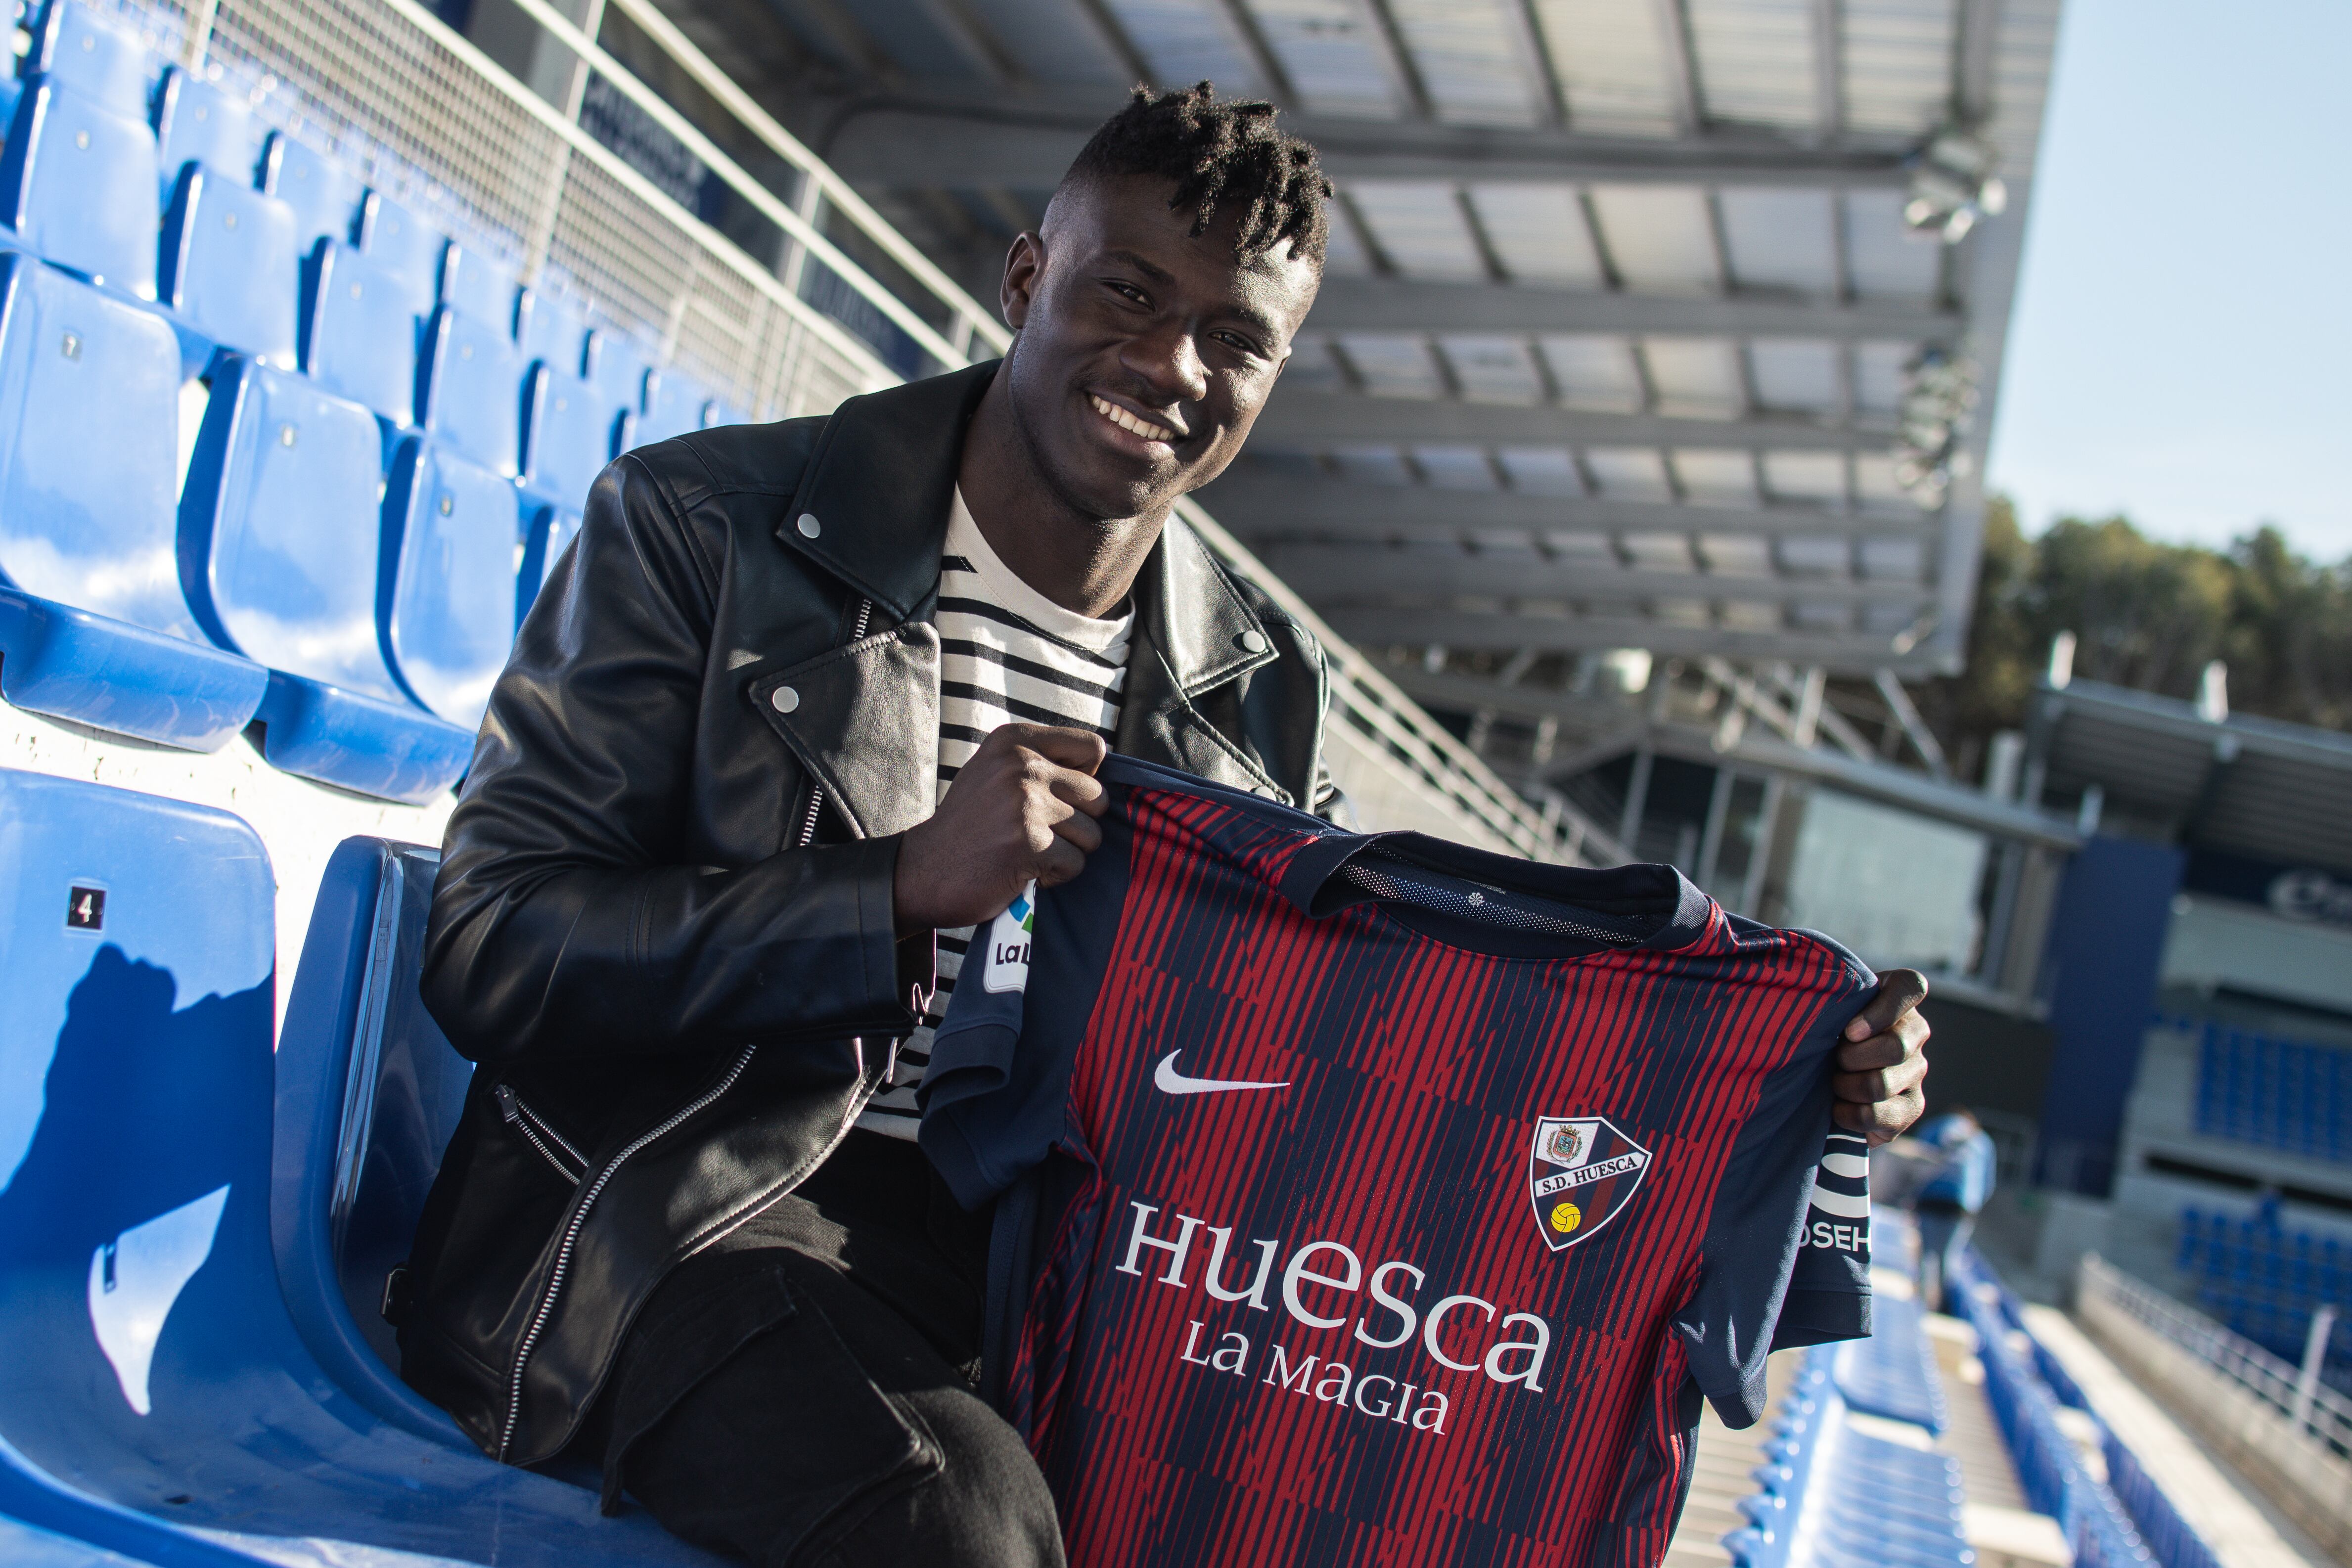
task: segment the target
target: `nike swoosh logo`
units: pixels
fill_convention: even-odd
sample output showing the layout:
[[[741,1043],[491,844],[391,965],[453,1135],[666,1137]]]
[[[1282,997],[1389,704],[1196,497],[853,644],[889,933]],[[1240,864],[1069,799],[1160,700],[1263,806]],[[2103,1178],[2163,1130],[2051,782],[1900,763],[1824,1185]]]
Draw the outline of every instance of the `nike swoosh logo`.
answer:
[[[1157,1062],[1153,1077],[1155,1087],[1169,1094],[1192,1094],[1239,1091],[1279,1089],[1291,1086],[1287,1082],[1276,1082],[1196,1078],[1180,1074],[1173,1066],[1181,1051],[1170,1052]]]

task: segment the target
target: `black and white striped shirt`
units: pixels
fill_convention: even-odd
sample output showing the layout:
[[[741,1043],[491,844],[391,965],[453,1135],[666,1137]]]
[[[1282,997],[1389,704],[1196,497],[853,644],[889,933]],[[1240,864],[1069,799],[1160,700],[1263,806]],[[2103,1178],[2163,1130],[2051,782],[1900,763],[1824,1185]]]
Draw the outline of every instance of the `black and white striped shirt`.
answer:
[[[939,782],[940,797],[988,734],[1005,722],[1021,721],[1091,729],[1110,742],[1118,725],[1132,616],[1094,621],[1055,604],[1012,573],[983,538],[959,493],[954,499],[945,549],[936,622],[942,653]],[[973,928],[964,927],[938,933],[938,985],[921,1026],[901,1046],[891,1084],[859,1118],[860,1128],[912,1139],[919,1125],[914,1093],[929,1060],[932,1033],[948,1006]]]

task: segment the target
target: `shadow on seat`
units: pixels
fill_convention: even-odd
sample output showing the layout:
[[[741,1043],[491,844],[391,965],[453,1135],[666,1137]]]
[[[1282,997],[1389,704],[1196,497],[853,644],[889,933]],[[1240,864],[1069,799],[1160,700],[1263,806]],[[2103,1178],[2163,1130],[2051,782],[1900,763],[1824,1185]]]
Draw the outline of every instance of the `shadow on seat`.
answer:
[[[11,936],[9,1008],[0,1015],[0,1514],[161,1565],[388,1563],[407,1557],[528,1568],[710,1563],[639,1515],[601,1519],[594,1493],[493,1461],[385,1418],[318,1362],[287,1309],[271,1242],[273,874],[257,837],[226,812],[68,779],[0,770],[0,819],[10,825],[12,866],[0,903]],[[368,1131],[354,1151],[347,1239],[381,1211],[371,1158],[381,1141],[441,1113],[454,1082],[420,1076],[409,1101],[387,1075],[419,1057],[375,1045]],[[330,904],[359,920],[364,953],[383,900],[331,877]],[[414,968],[385,960],[384,985],[414,991]],[[330,1096],[341,1138],[344,1096]]]

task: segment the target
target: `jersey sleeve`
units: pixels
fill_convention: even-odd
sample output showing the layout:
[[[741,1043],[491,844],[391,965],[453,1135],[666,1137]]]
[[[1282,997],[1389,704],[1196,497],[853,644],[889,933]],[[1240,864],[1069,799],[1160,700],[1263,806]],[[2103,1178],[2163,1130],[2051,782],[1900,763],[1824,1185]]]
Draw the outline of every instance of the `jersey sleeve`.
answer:
[[[1007,1103],[1026,1016],[1025,994],[1036,921],[1036,890],[1034,883],[1005,911],[975,933],[948,1011],[935,1031],[929,1061],[916,1095],[923,1115],[918,1137],[922,1149],[965,1208],[976,1208],[1018,1177],[1021,1150],[1038,1132],[1021,1126],[1023,1107]],[[1050,1147],[1053,1128],[1042,1132]]]
[[[1869,997],[1876,981],[1868,969],[1839,950],[1843,979],[1816,1012],[1785,1063],[1766,1079],[1756,1107],[1739,1131],[1710,1212],[1700,1276],[1692,1296],[1674,1320],[1696,1382],[1728,1426],[1744,1428],[1760,1418],[1765,1400],[1765,1361],[1770,1350],[1868,1335],[1870,1320],[1866,1145],[1833,1128],[1829,1078],[1839,1032]]]

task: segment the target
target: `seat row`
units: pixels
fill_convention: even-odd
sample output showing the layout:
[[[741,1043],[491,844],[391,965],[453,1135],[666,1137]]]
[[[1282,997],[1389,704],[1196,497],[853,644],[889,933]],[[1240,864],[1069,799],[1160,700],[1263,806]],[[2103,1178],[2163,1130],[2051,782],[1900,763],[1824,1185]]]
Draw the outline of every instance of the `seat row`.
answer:
[[[330,861],[273,1051],[274,876],[261,841],[246,822],[210,809],[71,779],[0,769],[0,821],[9,824],[5,891],[10,998],[0,1028],[0,1562],[80,1566],[129,1562],[214,1568],[429,1561],[532,1568],[708,1568],[716,1561],[666,1534],[642,1511],[601,1519],[594,1489],[493,1463],[396,1376],[380,1306],[471,1079],[417,1000],[416,971],[436,852],[370,839],[346,841]]]
[[[2200,1133],[2266,1145],[2312,1158],[2334,1161],[2352,1160],[2352,1051],[2340,1047],[2269,1037],[2207,1020],[2201,1022],[2195,1107],[2196,1127]]]
[[[257,718],[263,755],[283,770],[382,798],[421,803],[456,781],[516,624],[573,532],[593,476],[620,448],[730,416],[688,379],[655,371],[625,337],[590,329],[560,292],[516,288],[509,274],[282,131],[262,131],[246,96],[174,68],[151,83],[149,55],[123,26],[75,0],[48,0],[26,55],[0,178],[0,695],[19,706],[163,744],[213,750]],[[168,170],[171,214],[157,227],[159,190]]]

